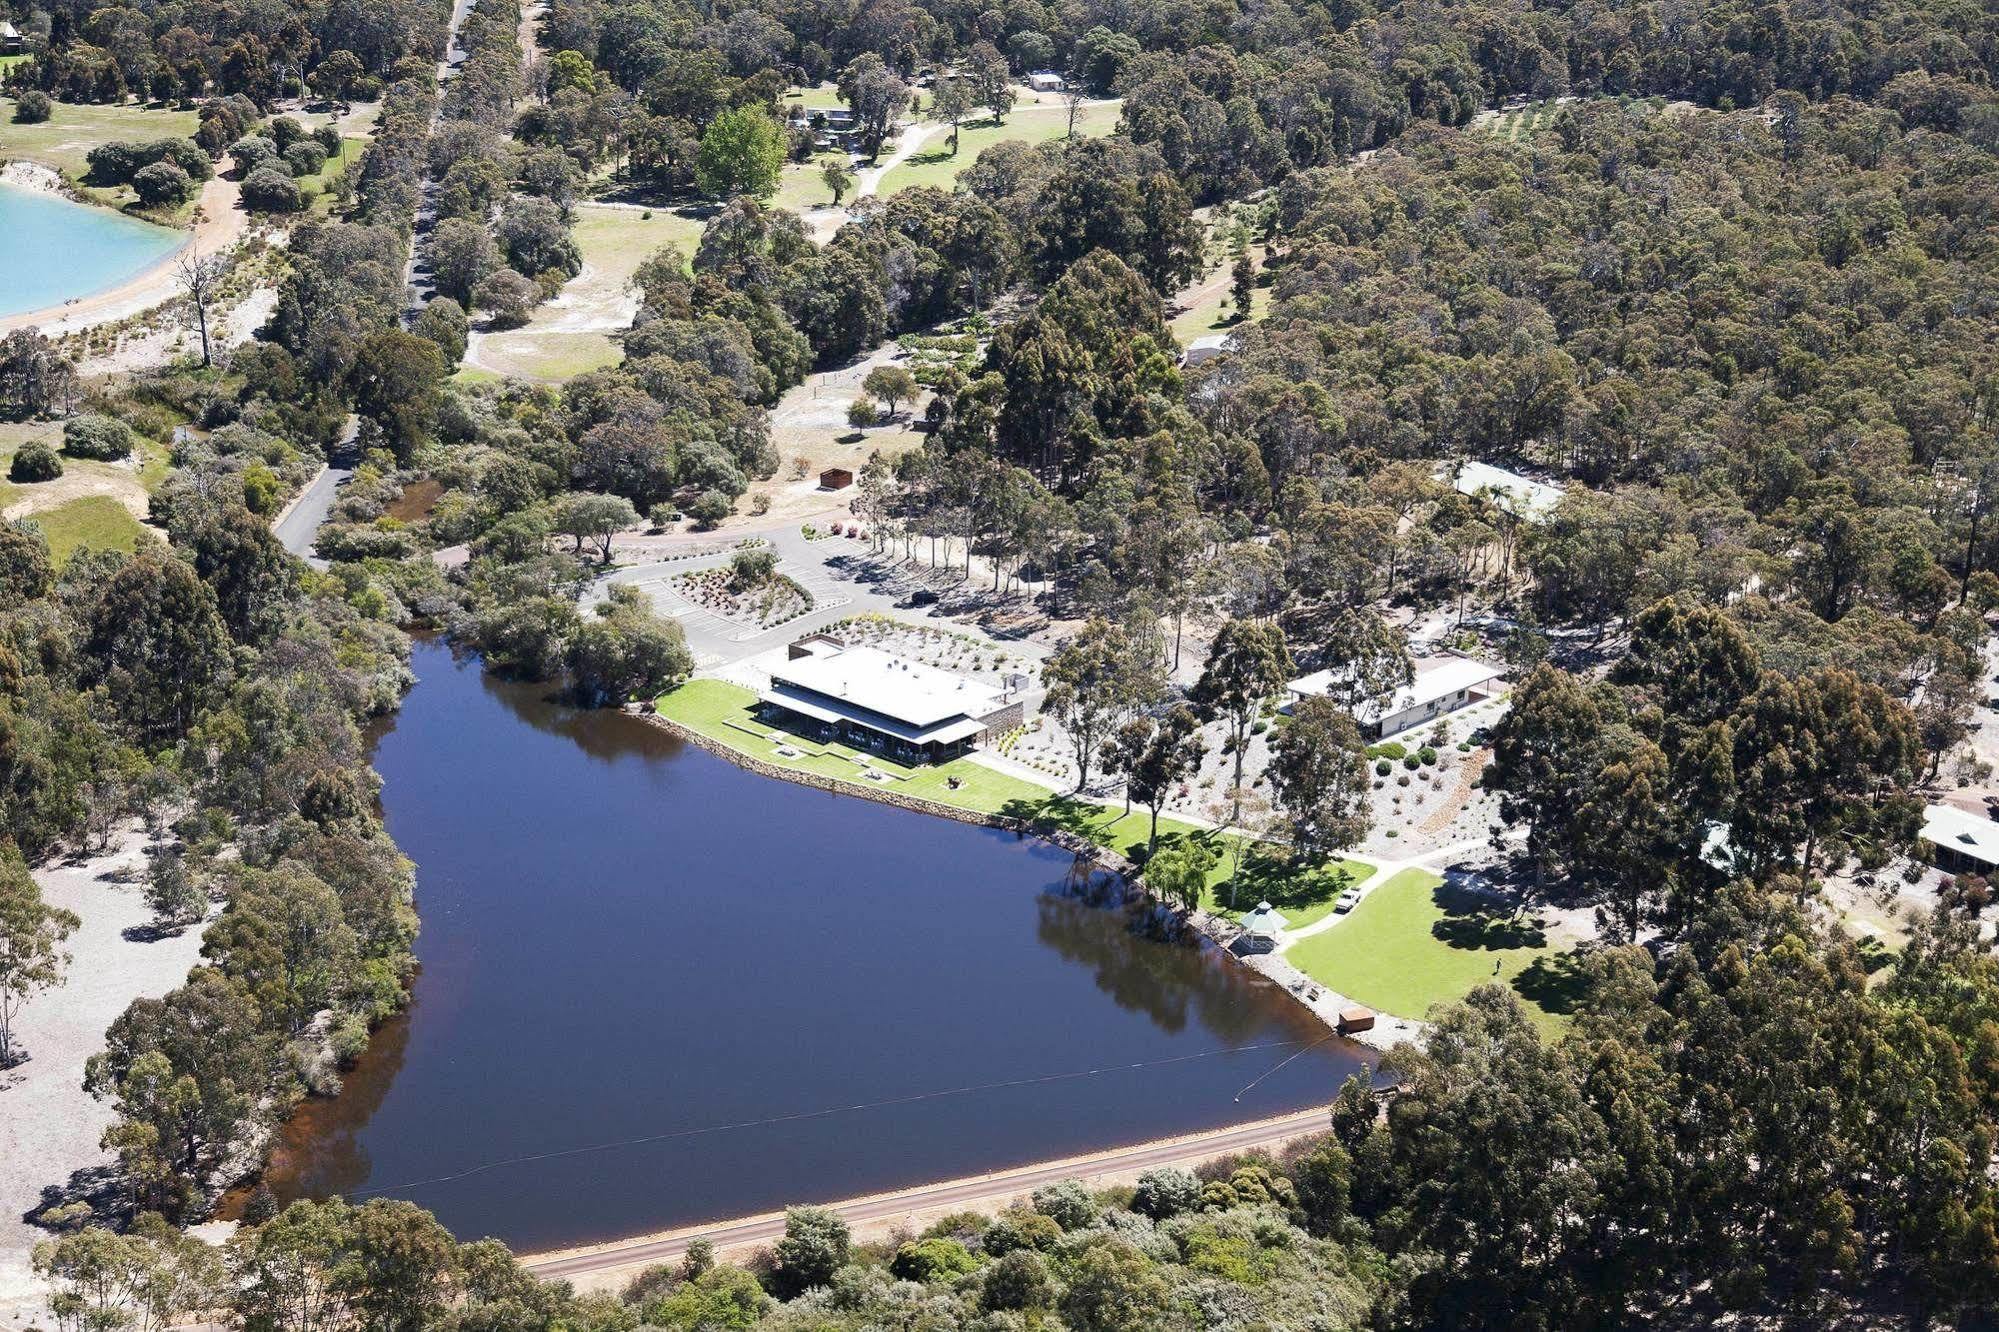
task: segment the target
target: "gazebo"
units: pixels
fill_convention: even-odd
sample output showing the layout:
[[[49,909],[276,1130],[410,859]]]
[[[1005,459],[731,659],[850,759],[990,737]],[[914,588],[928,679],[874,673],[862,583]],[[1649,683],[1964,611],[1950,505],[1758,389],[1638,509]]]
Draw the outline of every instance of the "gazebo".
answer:
[[[1288,924],[1288,920],[1274,909],[1268,901],[1262,901],[1244,920],[1243,945],[1254,951],[1269,951],[1275,948],[1283,930]]]

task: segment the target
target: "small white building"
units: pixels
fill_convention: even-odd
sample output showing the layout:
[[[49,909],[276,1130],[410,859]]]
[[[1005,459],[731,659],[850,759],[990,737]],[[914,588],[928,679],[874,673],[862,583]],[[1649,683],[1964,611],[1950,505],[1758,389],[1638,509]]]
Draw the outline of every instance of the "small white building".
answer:
[[[1062,76],[1052,71],[1044,70],[1033,72],[1027,75],[1025,81],[1028,87],[1036,93],[1060,93],[1066,88],[1066,81]]]
[[[1488,494],[1498,506],[1522,521],[1538,523],[1546,520],[1565,494],[1563,486],[1537,481],[1523,475],[1478,461],[1467,461],[1453,469],[1451,464],[1444,464],[1438,471],[1438,479],[1449,481],[1458,492],[1467,495]]]
[[[1999,822],[1948,805],[1931,804],[1926,806],[1921,837],[1933,848],[1932,862],[1937,868],[1953,873],[1993,874],[1999,866]]]
[[[1363,733],[1373,738],[1385,738],[1448,715],[1494,695],[1504,667],[1460,655],[1448,653],[1416,660],[1412,683],[1397,690],[1385,704],[1363,703],[1354,712]],[[1326,694],[1339,677],[1333,670],[1321,670],[1292,681],[1287,688],[1293,703],[1304,698]]]
[[[1179,362],[1182,367],[1196,366],[1211,360],[1232,349],[1234,338],[1232,333],[1205,335],[1194,339],[1183,352]]]

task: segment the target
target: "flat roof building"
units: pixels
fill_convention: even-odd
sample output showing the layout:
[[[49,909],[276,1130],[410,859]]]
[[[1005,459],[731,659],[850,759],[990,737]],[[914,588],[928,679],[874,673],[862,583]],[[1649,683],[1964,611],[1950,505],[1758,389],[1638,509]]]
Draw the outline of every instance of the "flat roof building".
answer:
[[[1051,71],[1034,71],[1027,75],[1025,81],[1030,89],[1038,93],[1045,92],[1059,92],[1064,90],[1066,83],[1062,75]]]
[[[1365,701],[1355,711],[1355,718],[1364,733],[1377,738],[1386,737],[1450,714],[1496,693],[1495,681],[1503,674],[1503,667],[1452,653],[1417,659],[1411,684],[1399,688],[1384,705]],[[1339,677],[1334,670],[1321,670],[1292,681],[1288,688],[1292,701],[1327,693]]]
[[[769,686],[760,697],[760,708],[771,721],[826,741],[844,743],[907,764],[934,763],[958,757],[994,735],[1020,725],[1024,719],[1024,702],[973,680],[871,647],[844,647],[815,636],[792,645],[794,657],[771,670]]]
[[[1933,848],[1932,863],[1938,868],[1953,873],[1971,873],[1989,875],[1999,866],[1999,822],[1947,805],[1926,805],[1921,836]]]
[[[1459,493],[1470,495],[1489,494],[1497,505],[1522,521],[1544,522],[1565,494],[1564,487],[1534,480],[1523,475],[1482,462],[1466,461],[1453,471],[1449,463],[1439,470],[1439,479],[1448,480]]]

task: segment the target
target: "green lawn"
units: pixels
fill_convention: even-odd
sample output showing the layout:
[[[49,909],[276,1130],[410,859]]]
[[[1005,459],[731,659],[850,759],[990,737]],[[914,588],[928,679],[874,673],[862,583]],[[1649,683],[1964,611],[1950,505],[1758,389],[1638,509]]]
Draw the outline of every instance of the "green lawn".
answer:
[[[842,152],[818,153],[805,162],[787,162],[783,168],[778,191],[769,201],[768,205],[802,213],[810,208],[825,206],[832,204],[832,194],[822,176],[823,165],[828,162],[848,162],[849,156]],[[851,189],[845,197],[850,201],[853,197]]]
[[[919,152],[884,176],[878,191],[883,197],[907,188],[928,185],[950,190],[961,173],[970,167],[984,149],[1005,140],[1036,144],[1062,138],[1067,134],[1067,109],[1059,104],[1015,108],[998,126],[987,120],[964,123],[960,129],[959,151],[954,157],[949,150],[948,126],[939,128]],[[1108,102],[1079,109],[1075,130],[1084,137],[1108,134],[1116,127],[1122,106]]]
[[[87,154],[92,148],[111,141],[155,139],[172,136],[191,136],[198,124],[195,112],[140,107],[56,103],[50,121],[25,126],[13,122],[13,100],[0,96],[0,158],[29,160],[46,164],[76,179],[87,173]]]
[[[140,535],[142,527],[121,503],[107,496],[86,496],[31,515],[28,519],[40,525],[48,541],[52,558],[58,567],[66,563],[73,553],[82,548],[132,551]]]
[[[1435,1005],[1455,1000],[1480,984],[1502,979],[1523,997],[1545,1035],[1559,1031],[1576,998],[1577,977],[1574,951],[1550,937],[1539,919],[1498,909],[1482,897],[1450,887],[1436,874],[1412,867],[1370,891],[1347,919],[1323,932],[1301,940],[1283,956],[1311,977],[1356,1001],[1395,1016],[1420,1020]]]
[[[350,163],[359,160],[369,142],[364,138],[342,137],[340,152],[329,157],[320,173],[300,179],[301,188],[311,195],[311,208],[322,217],[330,213],[335,200],[330,188]]]
[[[623,304],[631,277],[645,260],[666,244],[678,244],[690,262],[704,225],[701,220],[662,207],[647,214],[639,209],[580,204],[573,232],[584,262],[584,271],[565,288],[569,304],[561,309],[544,304],[536,310],[525,327],[489,335],[481,341],[480,356],[493,372],[546,383],[559,383],[620,362],[623,348],[606,330],[628,323]],[[580,317],[594,317],[598,328],[562,328],[554,325]]]
[[[913,770],[873,757],[869,765],[895,778],[887,783],[864,780],[858,750],[786,736],[782,742],[801,752],[795,757],[783,756],[767,737],[776,731],[751,713],[756,695],[738,686],[714,679],[694,679],[657,700],[659,714],[765,762],[847,782],[859,788],[887,789],[984,814],[1000,814],[1070,831],[1130,857],[1145,850],[1150,820],[1142,808],[1126,816],[1121,809],[1073,799],[967,759]],[[1300,923],[1323,915],[1342,886],[1365,878],[1371,868],[1359,860],[1318,867],[1295,879],[1291,866],[1253,849],[1244,854],[1243,881],[1235,895],[1238,906],[1247,910],[1264,897],[1284,904]],[[1171,818],[1159,820],[1161,846],[1186,838],[1200,839],[1218,853],[1204,903],[1212,908],[1224,900],[1238,838]]]

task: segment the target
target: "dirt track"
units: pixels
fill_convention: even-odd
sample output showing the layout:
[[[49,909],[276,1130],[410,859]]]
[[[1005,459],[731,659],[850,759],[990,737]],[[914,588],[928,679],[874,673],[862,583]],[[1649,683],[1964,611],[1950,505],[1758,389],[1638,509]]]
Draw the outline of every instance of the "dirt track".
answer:
[[[916,1227],[951,1211],[996,1209],[1038,1187],[1070,1178],[1100,1186],[1127,1181],[1148,1170],[1165,1166],[1187,1166],[1255,1148],[1272,1148],[1326,1130],[1326,1110],[1315,1109],[1185,1137],[1153,1142],[888,1193],[826,1204],[848,1222],[859,1238],[876,1238],[899,1226]],[[543,1279],[566,1279],[584,1290],[614,1288],[647,1266],[679,1259],[694,1240],[707,1238],[723,1256],[772,1243],[784,1233],[782,1211],[692,1226],[603,1244],[522,1257],[523,1265]]]

